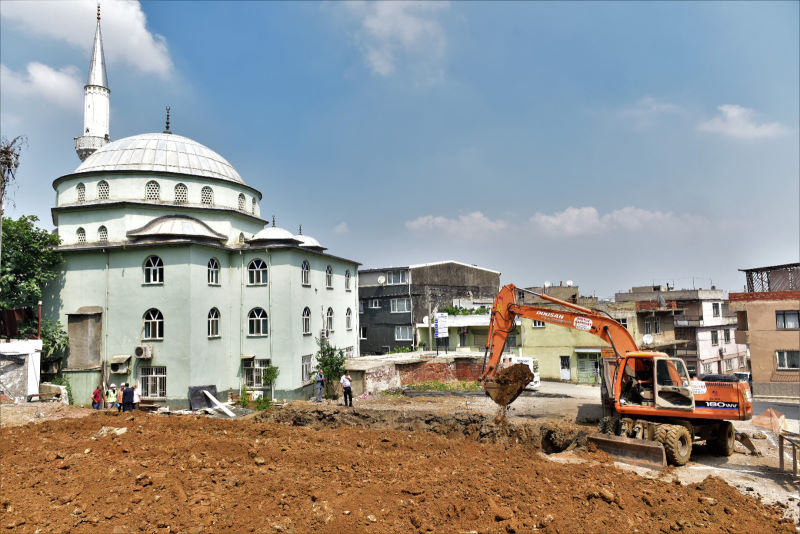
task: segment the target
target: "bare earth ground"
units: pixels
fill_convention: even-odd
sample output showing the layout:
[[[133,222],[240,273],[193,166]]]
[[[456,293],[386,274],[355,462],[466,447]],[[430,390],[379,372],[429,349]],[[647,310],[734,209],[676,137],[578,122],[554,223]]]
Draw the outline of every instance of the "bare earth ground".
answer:
[[[65,419],[0,429],[0,527],[16,532],[378,532],[621,532],[796,532],[792,520],[784,519],[785,508],[763,504],[713,476],[692,484],[681,484],[674,470],[657,478],[644,478],[633,472],[617,468],[604,453],[568,452],[546,456],[539,451],[542,433],[565,443],[589,430],[563,420],[539,418],[512,411],[507,425],[495,423],[493,411],[481,397],[412,398],[361,399],[353,409],[299,402],[231,421],[198,416],[133,415],[99,412],[80,419]],[[102,426],[128,429],[123,435],[95,437]]]

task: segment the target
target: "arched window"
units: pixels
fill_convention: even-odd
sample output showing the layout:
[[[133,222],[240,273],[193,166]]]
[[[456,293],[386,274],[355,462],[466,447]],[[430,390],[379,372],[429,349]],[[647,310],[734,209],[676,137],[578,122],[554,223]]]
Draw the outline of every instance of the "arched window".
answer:
[[[219,331],[220,313],[217,308],[212,308],[208,314],[208,337],[219,337]]]
[[[331,332],[333,331],[333,327],[334,313],[332,309],[333,308],[328,308],[326,315],[326,329]]]
[[[302,330],[303,334],[311,334],[311,311],[307,306],[302,313]]]
[[[213,192],[212,188],[208,186],[204,186],[201,190],[201,203],[207,205],[213,205],[214,202],[213,197]]]
[[[98,240],[101,242],[107,242],[108,240],[108,232],[106,227],[101,225],[98,229]]]
[[[76,230],[76,234],[78,243],[85,243],[86,241],[86,233],[84,228],[80,227]]]
[[[254,196],[251,201],[251,213],[255,215],[256,211],[256,200]]]
[[[328,288],[332,288],[333,286],[333,272],[332,268],[329,264],[326,268],[326,287]]]
[[[240,193],[238,197],[238,209],[241,211],[245,211],[245,207],[246,203],[245,195]]]
[[[144,284],[162,284],[164,280],[163,261],[157,256],[150,256],[145,260],[144,267]]]
[[[162,313],[158,310],[153,308],[148,310],[144,315],[144,340],[150,340],[163,339],[164,333],[164,321]]]
[[[350,285],[351,279],[351,274],[349,270],[346,270],[345,275],[345,289],[349,291],[351,289]]]
[[[249,312],[248,319],[248,333],[252,336],[264,336],[268,335],[268,316],[265,310],[261,308],[254,308]]]
[[[76,188],[77,192],[77,202],[84,202],[85,200],[85,187],[84,183],[78,183]]]
[[[180,183],[175,186],[174,193],[174,204],[182,204],[188,202],[188,190],[186,184]]]
[[[97,187],[98,199],[105,200],[109,199],[109,186],[108,181],[102,180],[98,183]]]
[[[346,313],[346,329],[351,331],[352,327],[352,312],[351,308],[347,308]]]
[[[248,274],[249,278],[248,281],[249,285],[262,285],[267,284],[268,280],[267,264],[262,260],[257,258],[251,261],[248,266]]]
[[[148,200],[156,200],[156,201],[160,199],[160,185],[155,181],[151,180],[146,183],[145,190],[145,199]]]
[[[304,285],[310,285],[309,279],[309,275],[310,267],[308,262],[304,260],[301,265],[301,283]]]
[[[219,262],[215,258],[211,258],[208,262],[208,285],[219,285],[219,273],[220,269]]]

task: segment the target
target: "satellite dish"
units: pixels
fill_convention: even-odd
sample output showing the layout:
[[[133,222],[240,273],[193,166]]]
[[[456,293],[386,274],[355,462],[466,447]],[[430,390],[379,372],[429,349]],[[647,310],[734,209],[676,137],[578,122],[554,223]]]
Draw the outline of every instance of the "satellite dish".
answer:
[[[547,288],[551,286],[551,282],[549,280],[544,282],[544,287]]]
[[[653,341],[653,336],[650,334],[645,334],[642,339],[643,343],[646,345],[650,345]]]
[[[566,282],[566,286],[569,287],[573,286],[574,283],[573,280],[567,280]]]
[[[382,275],[380,275],[377,279],[378,284],[380,285],[384,285],[386,282],[386,277]]]

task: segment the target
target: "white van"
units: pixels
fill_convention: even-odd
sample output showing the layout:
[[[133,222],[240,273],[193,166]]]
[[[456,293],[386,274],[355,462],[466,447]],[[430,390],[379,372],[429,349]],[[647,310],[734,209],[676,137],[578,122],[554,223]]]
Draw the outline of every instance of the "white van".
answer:
[[[538,390],[540,387],[540,381],[539,364],[537,358],[520,356],[508,356],[504,358],[504,363],[508,365],[512,365],[520,363],[527,365],[535,377],[525,388],[527,390]]]

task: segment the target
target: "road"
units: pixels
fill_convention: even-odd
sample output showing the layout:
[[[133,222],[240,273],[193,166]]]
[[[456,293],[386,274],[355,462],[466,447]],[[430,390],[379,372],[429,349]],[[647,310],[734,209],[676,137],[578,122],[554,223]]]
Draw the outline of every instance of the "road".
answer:
[[[773,401],[755,401],[753,405],[753,411],[754,415],[758,415],[770,408],[785,415],[790,431],[796,432],[800,432],[800,402],[780,401],[775,402]]]

